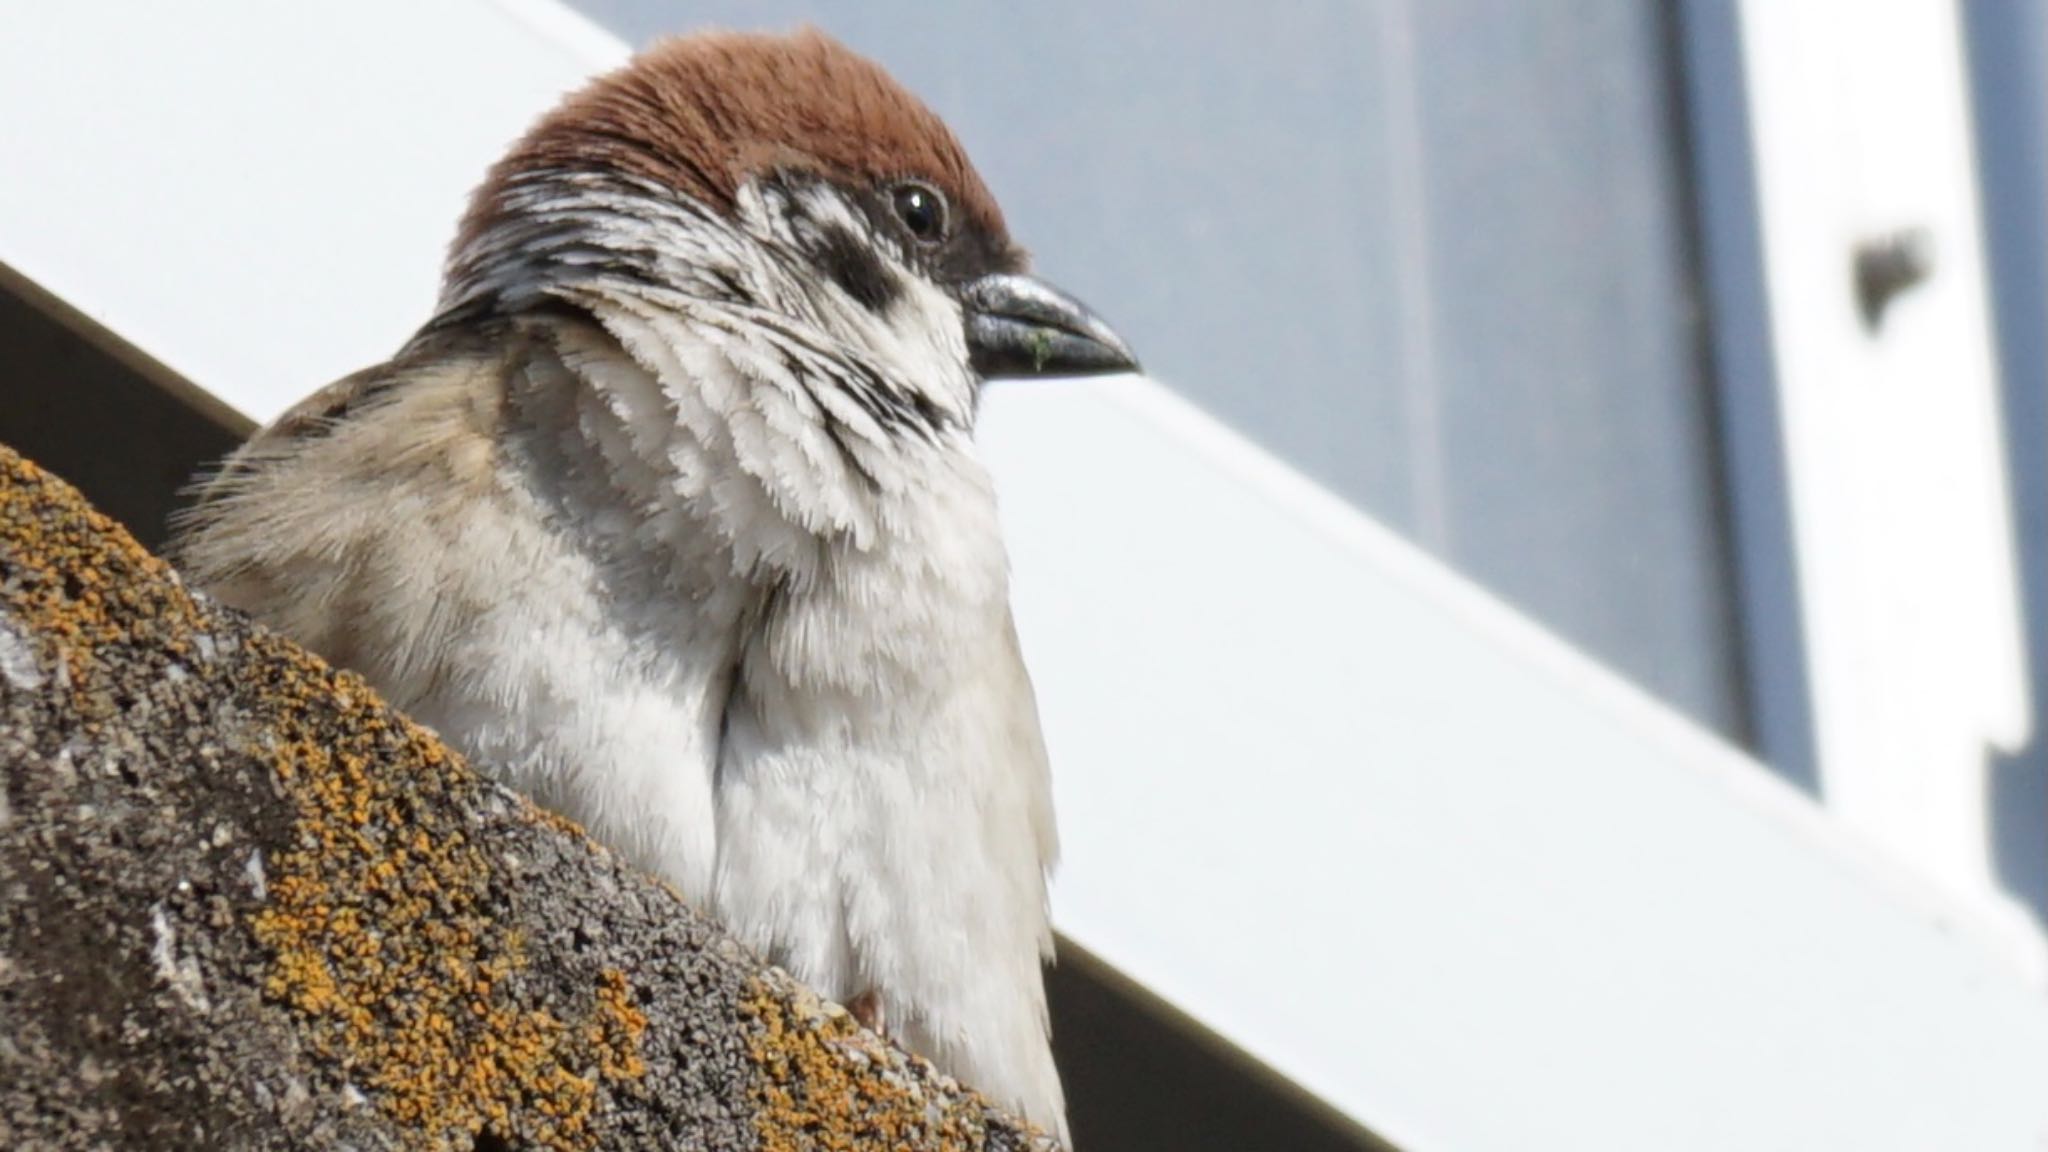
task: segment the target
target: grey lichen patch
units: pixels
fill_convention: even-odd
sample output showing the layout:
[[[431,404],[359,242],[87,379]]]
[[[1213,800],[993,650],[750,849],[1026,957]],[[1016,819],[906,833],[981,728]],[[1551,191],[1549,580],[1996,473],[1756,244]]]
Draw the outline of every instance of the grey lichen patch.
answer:
[[[264,867],[261,850],[254,850],[250,854],[243,868],[243,876],[252,894],[258,902],[266,901],[268,897],[267,874]]]
[[[160,902],[151,908],[150,919],[153,939],[151,957],[157,978],[173,992],[188,1009],[203,1016],[213,1011],[211,1002],[206,993],[204,979],[195,960],[179,951],[177,934],[165,905]]]
[[[32,643],[7,612],[0,611],[0,686],[12,691],[31,692],[41,688],[46,678]]]
[[[174,574],[64,487],[0,447],[0,660],[0,900],[0,1132],[22,1147],[499,1148],[1025,1148],[1033,1135],[928,1067],[871,1036],[718,933],[662,886],[623,867],[573,827],[485,780],[351,677],[185,590]]]

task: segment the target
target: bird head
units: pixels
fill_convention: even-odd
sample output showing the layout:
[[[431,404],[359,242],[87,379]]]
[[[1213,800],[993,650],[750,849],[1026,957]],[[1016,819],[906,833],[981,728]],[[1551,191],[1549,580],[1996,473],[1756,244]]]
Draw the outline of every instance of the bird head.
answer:
[[[520,312],[630,294],[655,307],[718,311],[775,327],[780,338],[862,363],[879,387],[916,393],[906,399],[967,421],[982,379],[1136,371],[1135,357],[1113,331],[1078,301],[1028,272],[1026,254],[1011,240],[999,207],[947,125],[873,63],[816,31],[787,36],[717,33],[666,40],[577,93],[535,126],[491,172],[475,197],[452,252],[442,311]]]

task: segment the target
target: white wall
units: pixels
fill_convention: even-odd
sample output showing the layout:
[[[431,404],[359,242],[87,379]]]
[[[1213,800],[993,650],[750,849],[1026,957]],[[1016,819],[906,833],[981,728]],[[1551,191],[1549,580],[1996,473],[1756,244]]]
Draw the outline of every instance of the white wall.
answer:
[[[1148,382],[1001,387],[991,399],[984,440],[1000,475],[1016,556],[1020,615],[1056,758],[1067,861],[1056,896],[1062,930],[1332,1103],[1414,1150],[1961,1149],[2037,1152],[2048,1133],[2048,1004],[1973,919],[1761,771]],[[249,414],[264,418],[324,381],[384,355],[426,314],[441,244],[482,165],[556,92],[617,50],[539,2],[360,0],[352,6],[45,4],[8,0],[0,40],[0,257]]]

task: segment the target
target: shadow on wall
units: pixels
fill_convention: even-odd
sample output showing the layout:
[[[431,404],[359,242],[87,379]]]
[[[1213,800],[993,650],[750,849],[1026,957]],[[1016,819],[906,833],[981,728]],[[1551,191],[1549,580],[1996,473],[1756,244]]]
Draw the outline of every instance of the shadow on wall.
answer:
[[[1986,232],[2000,241],[1986,247],[1992,279],[1995,332],[2002,379],[2017,540],[2022,568],[2022,605],[2034,720],[2033,741],[2017,755],[1994,758],[1989,796],[1995,869],[2002,883],[2048,925],[2048,452],[2042,451],[2041,430],[2048,427],[2048,241],[2048,65],[2048,6],[2037,4],[1974,4],[1961,6],[1971,74]]]
[[[248,422],[222,408],[205,415],[178,397],[190,388],[139,352],[6,267],[0,265],[0,439],[77,487],[95,506],[123,523],[144,546],[159,551],[167,535],[167,518],[178,501],[178,493],[200,463],[218,460],[249,430]]]

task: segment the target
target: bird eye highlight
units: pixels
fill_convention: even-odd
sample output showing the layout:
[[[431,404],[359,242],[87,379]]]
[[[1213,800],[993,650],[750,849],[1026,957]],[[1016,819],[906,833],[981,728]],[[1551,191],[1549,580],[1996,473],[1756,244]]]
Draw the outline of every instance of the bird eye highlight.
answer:
[[[897,185],[892,192],[893,207],[899,219],[914,238],[923,243],[935,244],[945,239],[948,225],[948,213],[945,199],[936,189],[921,183],[910,182]]]

